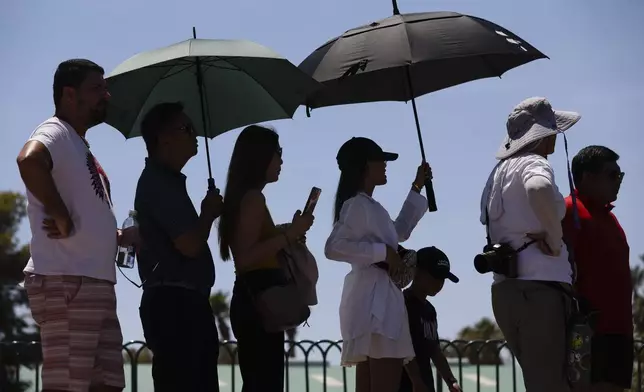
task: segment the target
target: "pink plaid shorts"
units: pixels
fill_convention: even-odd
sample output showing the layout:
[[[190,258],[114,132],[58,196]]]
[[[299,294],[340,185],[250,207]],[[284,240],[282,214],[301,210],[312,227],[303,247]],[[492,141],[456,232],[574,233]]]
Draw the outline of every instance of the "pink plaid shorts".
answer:
[[[25,283],[33,318],[40,327],[43,354],[42,383],[43,389],[48,389],[85,392],[92,386],[103,385],[124,388],[125,384],[122,351],[122,335],[116,312],[116,298],[114,286],[111,282],[80,276],[53,276],[31,275],[26,277]]]

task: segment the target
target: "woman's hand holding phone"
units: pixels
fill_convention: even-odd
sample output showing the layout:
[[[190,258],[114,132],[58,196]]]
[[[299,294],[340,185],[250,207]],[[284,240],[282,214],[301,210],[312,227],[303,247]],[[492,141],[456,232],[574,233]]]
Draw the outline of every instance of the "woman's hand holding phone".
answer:
[[[292,222],[286,232],[287,236],[290,240],[295,240],[305,235],[312,225],[314,221],[314,216],[310,213],[306,213],[302,214],[300,210],[299,210],[294,214]]]

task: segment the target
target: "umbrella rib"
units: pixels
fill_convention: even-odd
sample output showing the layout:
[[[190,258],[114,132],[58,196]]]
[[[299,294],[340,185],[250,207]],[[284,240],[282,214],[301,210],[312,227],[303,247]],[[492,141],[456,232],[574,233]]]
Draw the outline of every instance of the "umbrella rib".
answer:
[[[403,29],[407,38],[407,45],[409,57],[409,62],[408,66],[410,66],[413,64],[413,60],[412,51],[411,47],[409,34],[407,28],[407,24],[405,23],[403,23]],[[409,93],[411,94],[411,90]]]
[[[252,75],[237,64],[232,63],[226,59],[218,56],[212,56],[213,58],[217,58],[231,65],[232,66],[237,68],[236,70],[240,71],[252,79],[275,101],[282,110],[288,118],[288,111],[284,107],[282,103],[272,95],[264,85]],[[236,60],[238,58],[241,59],[245,58],[240,56],[239,57],[235,57]],[[288,61],[287,59],[282,61]]]
[[[174,59],[172,60],[176,61],[175,65],[183,65],[181,64],[188,65],[192,65],[192,63],[184,58],[180,58],[178,59]],[[167,63],[158,63],[156,64],[149,65],[142,67],[145,68],[164,68],[168,66]]]
[[[413,58],[411,46],[410,41],[409,34],[407,30],[407,24],[403,22],[403,29],[407,38],[407,45],[409,58],[409,62],[407,66],[406,78],[408,79],[406,88],[408,91],[409,100],[414,100],[413,93],[411,87],[413,83],[413,80],[411,80],[411,67],[413,64]],[[422,147],[422,140],[421,145]]]
[[[501,78],[501,77],[503,73],[498,71],[497,70],[487,59],[486,55],[484,54],[477,56],[480,57],[485,65],[486,66],[487,66],[496,77]]]
[[[375,30],[385,29],[395,27],[400,24],[409,24],[426,22],[429,20],[435,20],[450,19],[459,18],[468,15],[449,15],[447,16],[437,17],[429,19],[425,19],[412,21],[405,21],[404,19],[397,23],[383,26],[377,26],[365,25],[351,30],[354,30],[358,30],[363,29],[363,31],[350,32],[350,30],[346,32],[339,37],[335,38],[346,38],[363,34],[368,33]],[[372,28],[365,29],[370,26]],[[403,16],[404,14],[397,16]],[[325,44],[321,46],[325,46]]]
[[[183,72],[187,70],[192,67],[193,64],[187,64],[186,66],[172,73],[166,74],[159,79],[161,80],[166,79]]]
[[[212,68],[224,70],[236,71],[240,71],[241,70],[236,68],[224,67],[219,65],[201,64],[203,65],[207,68]]]
[[[176,74],[177,73],[170,75],[168,75],[164,74],[163,76],[159,77],[156,81],[150,88],[145,96],[146,98],[142,103],[141,108],[145,106],[149,99],[152,91],[158,86],[160,82],[168,77]],[[134,123],[136,123],[141,116],[141,112],[139,109],[139,112],[136,117]],[[189,68],[190,67],[186,67],[181,70],[185,70]],[[187,63],[191,63],[188,61],[184,62]],[[183,60],[185,59],[181,59],[179,60]],[[167,68],[167,63],[166,66]]]

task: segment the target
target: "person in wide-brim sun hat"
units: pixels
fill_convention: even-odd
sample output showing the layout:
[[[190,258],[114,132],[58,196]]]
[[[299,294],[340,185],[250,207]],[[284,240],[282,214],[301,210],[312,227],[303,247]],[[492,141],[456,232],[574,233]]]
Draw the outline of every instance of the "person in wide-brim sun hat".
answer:
[[[554,171],[547,158],[555,149],[556,137],[577,123],[581,117],[577,112],[555,111],[546,98],[534,97],[525,100],[516,106],[508,117],[506,125],[507,133],[495,157],[499,160],[489,177],[481,196],[480,223],[489,226],[491,244],[505,243],[517,251],[524,247],[517,255],[515,268],[504,268],[503,263],[486,262],[485,268],[477,269],[480,273],[493,272],[492,303],[495,318],[509,346],[521,364],[527,391],[570,392],[567,377],[563,364],[566,357],[566,324],[571,301],[560,290],[571,290],[573,269],[563,242],[561,222],[566,213],[565,201],[556,184]],[[518,276],[504,276],[505,271],[515,271]]]
[[[556,135],[567,130],[577,123],[581,117],[578,113],[574,112],[553,110],[552,106],[546,98],[538,97],[532,97],[523,101],[515,107],[508,117],[506,125],[507,133],[503,142],[496,155],[496,159],[505,159],[512,156],[521,151],[525,150],[525,147],[548,138],[556,137]]]

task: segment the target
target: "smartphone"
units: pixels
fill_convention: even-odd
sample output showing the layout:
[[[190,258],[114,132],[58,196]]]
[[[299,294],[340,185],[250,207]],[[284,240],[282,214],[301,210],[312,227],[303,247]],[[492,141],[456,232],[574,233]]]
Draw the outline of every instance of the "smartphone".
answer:
[[[321,193],[321,189],[316,187],[312,187],[312,188],[305,206],[303,211],[303,215],[305,213],[313,213],[314,210],[319,199],[319,197]]]

